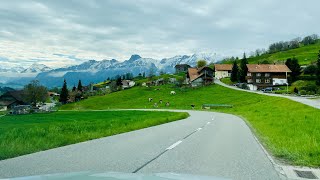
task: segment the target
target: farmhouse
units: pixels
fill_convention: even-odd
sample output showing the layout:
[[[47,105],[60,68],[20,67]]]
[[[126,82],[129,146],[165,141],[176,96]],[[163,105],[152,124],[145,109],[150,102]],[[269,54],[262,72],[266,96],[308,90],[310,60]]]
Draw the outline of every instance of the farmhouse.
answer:
[[[135,82],[130,80],[123,80],[121,81],[122,85],[122,88],[125,89],[133,87],[135,84]]]
[[[287,84],[287,80],[288,74],[292,71],[285,65],[281,65],[261,64],[262,65],[256,64],[247,64],[248,72],[246,78],[250,90],[255,90],[267,87],[279,85],[285,85]]]
[[[27,104],[23,101],[23,91],[21,90],[17,90],[19,91],[9,91],[4,94],[0,96],[0,109],[6,110],[11,109],[15,106],[19,105],[23,105]]]
[[[233,65],[231,64],[215,64],[215,78],[218,79],[219,79],[227,77],[231,77],[231,73]]]
[[[191,67],[191,66],[187,64],[177,64],[175,67],[176,74],[177,73],[185,72],[185,73],[189,70],[187,69]]]
[[[199,86],[200,85],[204,85],[211,84],[213,81],[213,69],[209,67],[205,66],[206,67],[198,68],[188,68],[187,77],[186,81],[187,81],[188,85],[189,84],[193,87]]]

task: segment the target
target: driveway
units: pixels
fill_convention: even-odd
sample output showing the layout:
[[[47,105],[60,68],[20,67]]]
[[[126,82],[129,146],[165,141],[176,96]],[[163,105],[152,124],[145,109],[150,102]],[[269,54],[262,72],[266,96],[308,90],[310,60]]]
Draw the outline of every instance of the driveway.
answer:
[[[285,98],[301,103],[315,108],[320,109],[320,99],[309,99],[305,97],[293,96],[284,95],[278,94],[268,93],[264,93],[260,91],[256,91],[246,90],[225,84],[223,83],[219,80],[215,79],[215,83],[222,86],[232,89],[242,91],[259,94],[270,96],[282,97]]]
[[[67,146],[23,156],[11,159],[0,161],[0,178],[46,174],[85,171],[114,172],[139,173],[155,173],[168,172],[211,176],[238,179],[270,179],[274,180],[279,179],[279,175],[248,127],[243,120],[238,117],[228,114],[197,111],[187,111],[191,116],[187,119],[108,137]]]

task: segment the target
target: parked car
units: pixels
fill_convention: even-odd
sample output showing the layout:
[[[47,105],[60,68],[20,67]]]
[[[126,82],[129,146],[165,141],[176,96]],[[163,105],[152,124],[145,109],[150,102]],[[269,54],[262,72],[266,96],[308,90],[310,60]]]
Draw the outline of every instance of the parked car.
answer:
[[[273,88],[271,87],[266,87],[268,88],[261,89],[261,91],[266,92],[272,92],[273,90]]]

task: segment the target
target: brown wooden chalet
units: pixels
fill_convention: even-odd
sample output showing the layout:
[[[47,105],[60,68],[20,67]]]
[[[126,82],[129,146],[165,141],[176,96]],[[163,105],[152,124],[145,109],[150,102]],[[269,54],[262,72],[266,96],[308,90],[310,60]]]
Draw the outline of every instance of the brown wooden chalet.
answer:
[[[267,87],[279,85],[286,85],[287,83],[287,79],[288,75],[291,71],[286,65],[282,65],[264,64],[258,65],[260,64],[247,64],[248,72],[246,78],[248,85],[251,90],[255,90]]]
[[[198,68],[188,68],[187,77],[187,83],[194,87],[196,86],[203,85],[211,84],[213,81],[213,73],[214,73],[212,68],[205,66],[206,67]]]
[[[23,92],[22,90],[19,90],[15,91],[9,91],[0,96],[0,110],[1,108],[6,109],[11,109],[15,106],[20,105],[24,105],[26,104],[23,99]]]

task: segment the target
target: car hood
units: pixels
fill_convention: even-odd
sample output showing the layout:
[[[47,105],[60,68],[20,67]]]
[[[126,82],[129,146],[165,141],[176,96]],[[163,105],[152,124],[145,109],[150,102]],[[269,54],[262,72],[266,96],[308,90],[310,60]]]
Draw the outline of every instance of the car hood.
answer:
[[[208,176],[202,176],[186,174],[168,173],[143,174],[137,173],[131,173],[109,172],[105,173],[89,172],[75,172],[73,173],[49,174],[45,175],[33,176],[22,177],[12,178],[9,179],[18,180],[32,180],[47,179],[45,180],[56,179],[62,180],[64,179],[85,180],[89,179],[90,180],[98,180],[102,179],[107,180],[228,180],[225,178],[216,177]]]

